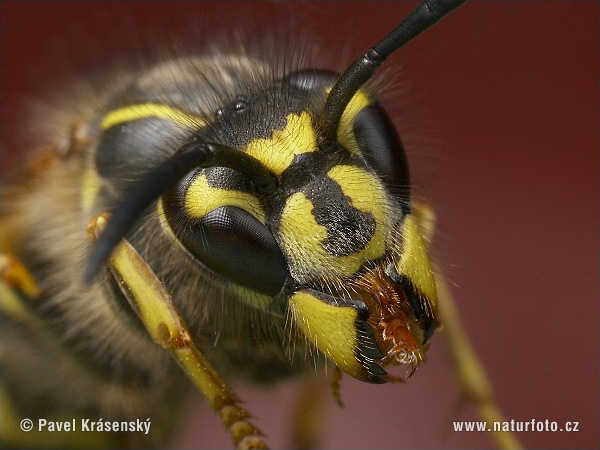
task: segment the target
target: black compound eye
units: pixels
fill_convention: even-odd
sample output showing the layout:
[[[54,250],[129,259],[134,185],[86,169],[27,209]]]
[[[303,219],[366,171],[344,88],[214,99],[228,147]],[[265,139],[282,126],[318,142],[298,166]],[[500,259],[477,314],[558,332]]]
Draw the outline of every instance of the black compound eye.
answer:
[[[324,89],[332,85],[337,78],[337,74],[333,72],[324,70],[300,70],[287,75],[283,80],[285,84],[300,89],[310,91],[317,89]]]
[[[189,252],[199,261],[213,271],[237,284],[244,286],[266,295],[274,296],[280,292],[288,276],[287,264],[277,242],[269,229],[249,212],[236,206],[226,205],[215,208],[198,219],[189,218],[185,212],[182,198],[185,191],[185,183],[174,192],[164,197],[163,204],[167,220],[174,234]]]
[[[377,173],[382,179],[390,191],[401,203],[403,210],[409,207],[410,187],[409,171],[405,151],[399,136],[388,115],[381,106],[374,104],[366,107],[358,113],[353,126],[356,139],[361,151],[367,162]]]
[[[275,295],[282,289],[287,277],[286,262],[275,239],[269,229],[248,212],[234,206],[224,206],[215,209],[203,217],[196,226],[192,228],[182,236],[182,242],[205,264],[216,272],[240,284],[267,295]]]

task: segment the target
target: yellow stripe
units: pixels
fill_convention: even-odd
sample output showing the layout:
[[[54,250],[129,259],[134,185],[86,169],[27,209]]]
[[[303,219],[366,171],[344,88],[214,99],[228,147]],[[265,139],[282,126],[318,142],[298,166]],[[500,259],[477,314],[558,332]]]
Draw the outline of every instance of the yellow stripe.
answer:
[[[256,197],[249,193],[233,190],[229,190],[216,188],[209,185],[207,180],[206,175],[202,174],[194,179],[190,184],[185,194],[185,211],[187,215],[193,218],[202,218],[211,211],[222,206],[234,206],[244,210],[252,215],[264,225],[266,221],[265,213]]]
[[[171,120],[181,125],[188,127],[201,127],[206,125],[206,120],[199,116],[187,113],[167,105],[159,104],[152,104],[141,104],[128,106],[111,111],[104,117],[101,123],[101,128],[105,130],[119,124],[135,120],[152,117]]]
[[[437,294],[435,281],[425,246],[421,238],[418,224],[414,216],[410,214],[405,217],[402,224],[401,231],[403,242],[403,248],[401,257],[396,263],[396,269],[398,273],[408,278],[419,293],[423,294],[435,312],[437,309]]]
[[[350,165],[337,165],[330,169],[327,175],[339,185],[344,195],[350,199],[351,206],[363,212],[373,214],[376,222],[376,227],[374,235],[368,245],[360,252],[366,261],[376,259],[383,255],[385,251],[385,234],[389,228],[388,219],[388,201],[385,189],[377,177],[366,171],[358,167]]]
[[[309,115],[307,112],[303,112],[299,115],[291,113],[286,116],[287,124],[283,129],[274,131],[271,138],[267,139],[256,139],[250,142],[246,149],[247,153],[260,161],[272,172],[279,175],[292,164],[295,156],[301,154],[315,151],[317,147],[316,134]]]
[[[337,138],[344,148],[350,151],[350,153],[354,155],[358,154],[360,150],[354,134],[353,126],[357,115],[363,109],[369,105],[371,101],[367,94],[363,90],[359,90],[354,95],[346,107],[340,120],[337,132]],[[328,95],[331,90],[331,87],[325,90]]]
[[[351,277],[359,270],[366,261],[377,259],[384,255],[385,249],[384,231],[386,226],[377,217],[377,212],[373,210],[377,223],[375,233],[370,242],[360,252],[345,256],[337,257],[326,252],[323,248],[322,243],[327,236],[327,229],[316,222],[313,212],[314,204],[300,191],[290,196],[287,200],[281,215],[279,234],[283,251],[288,258],[291,273],[297,281],[303,282],[330,277]]]

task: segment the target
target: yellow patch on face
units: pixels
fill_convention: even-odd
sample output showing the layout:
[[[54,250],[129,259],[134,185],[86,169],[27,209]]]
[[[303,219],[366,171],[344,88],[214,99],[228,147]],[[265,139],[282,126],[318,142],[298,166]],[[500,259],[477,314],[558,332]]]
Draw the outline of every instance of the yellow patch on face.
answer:
[[[251,214],[264,225],[266,222],[265,213],[256,197],[249,193],[239,191],[216,188],[209,185],[207,180],[206,175],[202,174],[194,179],[190,184],[185,195],[185,210],[188,216],[195,218],[201,218],[211,211],[222,206],[234,206],[244,210]]]
[[[363,212],[372,214],[376,222],[376,229],[375,234],[367,247],[370,249],[369,254],[374,257],[382,255],[385,250],[385,236],[384,231],[387,230],[389,213],[386,190],[377,177],[366,171],[358,167],[349,165],[337,165],[330,169],[327,175],[339,185],[344,195],[350,198],[350,205]]]
[[[408,278],[416,290],[427,298],[435,312],[437,309],[437,294],[435,281],[424,242],[421,238],[417,222],[414,216],[409,214],[404,219],[401,228],[401,234],[403,238],[403,246],[401,258],[396,262],[396,271],[400,274]]]
[[[344,194],[349,197],[351,206],[363,212],[373,214],[376,224],[375,231],[371,239],[363,249],[356,253],[345,256],[335,256],[325,251],[322,244],[327,236],[327,228],[317,222],[312,212],[314,205],[304,193],[298,192],[288,198],[282,212],[279,233],[282,249],[287,257],[291,273],[298,282],[314,281],[326,277],[340,277],[349,278],[357,272],[365,262],[383,257],[385,250],[385,235],[388,225],[387,204],[385,190],[376,178],[358,167],[350,166],[334,166],[327,175],[340,185]]]
[[[135,120],[153,117],[161,119],[167,119],[187,127],[201,127],[206,125],[206,120],[200,116],[188,113],[167,105],[161,104],[156,104],[148,103],[128,106],[111,111],[104,117],[101,123],[101,128],[105,130],[117,125]]]
[[[289,299],[289,307],[295,322],[307,338],[322,352],[343,371],[359,379],[365,379],[365,369],[357,360],[354,352],[358,344],[356,321],[358,313],[356,308],[330,305],[306,292],[301,291],[292,295]]]
[[[244,303],[254,308],[276,315],[283,316],[281,312],[273,310],[274,302],[273,297],[258,293],[247,288],[230,282],[230,288],[238,297]]]
[[[291,165],[295,156],[304,153],[312,152],[317,149],[316,134],[308,113],[304,112],[299,115],[291,113],[286,118],[288,123],[283,129],[274,131],[271,138],[267,139],[256,139],[250,142],[245,149],[247,153],[260,161],[273,173],[277,175],[281,175],[285,169]]]
[[[371,104],[371,100],[363,90],[359,90],[354,95],[346,107],[338,125],[337,138],[344,148],[350,151],[350,153],[354,155],[358,154],[360,150],[355,138],[353,127],[356,117],[360,111]],[[329,94],[330,88],[325,91]]]
[[[320,278],[324,276],[335,276],[350,277],[360,268],[362,261],[354,255],[342,257],[336,257],[327,253],[322,247],[322,243],[327,235],[327,228],[317,223],[312,214],[313,204],[304,194],[299,192],[292,195],[288,199],[282,213],[279,232],[282,244],[282,249],[287,258],[292,276],[299,282],[306,282],[313,278]]]

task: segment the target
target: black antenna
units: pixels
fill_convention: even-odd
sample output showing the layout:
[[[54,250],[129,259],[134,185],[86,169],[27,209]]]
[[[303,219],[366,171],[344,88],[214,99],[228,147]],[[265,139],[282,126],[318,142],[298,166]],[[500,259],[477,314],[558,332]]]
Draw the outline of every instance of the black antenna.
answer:
[[[113,249],[132,227],[145,210],[166,191],[193,169],[203,167],[227,167],[238,171],[248,176],[256,185],[258,192],[263,193],[273,192],[277,186],[276,179],[261,162],[249,155],[225,145],[210,143],[191,142],[183,146],[175,155],[156,167],[150,172],[126,194],[113,212],[105,229],[100,236],[93,249],[84,273],[84,281],[89,284],[110,255]]]
[[[465,0],[425,0],[416,8],[395,28],[376,45],[365,54],[354,61],[350,66],[338,79],[327,97],[321,118],[322,128],[325,132],[323,144],[330,145],[336,141],[338,125],[345,109],[354,95],[360,88],[373,74],[386,58],[455,9],[467,1]]]

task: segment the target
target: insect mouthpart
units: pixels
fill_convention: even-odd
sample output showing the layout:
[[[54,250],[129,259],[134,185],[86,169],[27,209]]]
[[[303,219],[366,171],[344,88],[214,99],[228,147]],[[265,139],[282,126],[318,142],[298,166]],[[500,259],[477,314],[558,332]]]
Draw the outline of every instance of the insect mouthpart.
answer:
[[[397,283],[387,274],[384,263],[365,273],[355,283],[355,288],[361,299],[366,305],[369,312],[368,322],[373,331],[377,344],[384,356],[379,362],[382,366],[404,364],[411,367],[408,377],[412,376],[417,367],[425,360],[425,354],[429,346],[430,329],[434,329],[439,324],[432,310],[423,311],[419,308],[415,308],[414,303],[410,298],[412,293],[406,289],[404,283]]]

